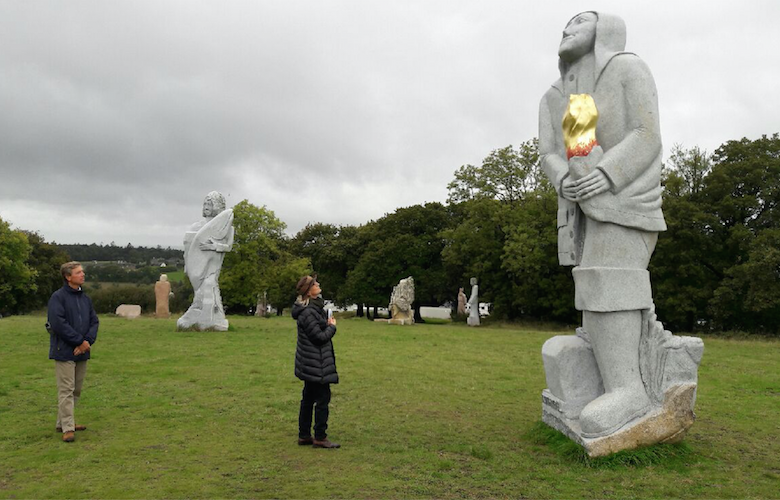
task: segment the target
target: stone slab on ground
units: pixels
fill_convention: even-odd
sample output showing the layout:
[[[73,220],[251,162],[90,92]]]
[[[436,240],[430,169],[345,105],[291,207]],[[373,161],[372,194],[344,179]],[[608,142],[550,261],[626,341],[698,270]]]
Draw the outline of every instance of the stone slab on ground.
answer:
[[[141,305],[122,304],[116,308],[115,313],[118,316],[123,317],[129,319],[135,319],[141,315]]]

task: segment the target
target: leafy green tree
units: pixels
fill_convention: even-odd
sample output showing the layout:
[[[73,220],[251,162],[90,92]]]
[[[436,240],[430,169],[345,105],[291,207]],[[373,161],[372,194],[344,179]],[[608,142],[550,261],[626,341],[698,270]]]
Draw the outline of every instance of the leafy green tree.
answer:
[[[557,232],[556,228],[557,196],[540,169],[536,138],[523,143],[516,150],[511,146],[493,151],[483,161],[481,167],[465,166],[456,171],[455,180],[448,185],[450,203],[457,203],[452,209],[459,221],[453,228],[444,232],[446,244],[441,255],[450,280],[463,287],[471,276],[479,279],[481,300],[494,303],[494,315],[512,318],[523,316],[570,321],[573,315],[573,294],[569,270],[557,265]]]
[[[34,286],[26,289],[24,294],[20,297],[19,304],[20,310],[25,312],[46,307],[51,294],[63,285],[63,281],[60,270],[62,264],[71,260],[68,254],[59,247],[48,243],[44,239],[38,232],[24,231],[31,249],[26,265],[35,273]]]
[[[761,252],[767,250],[768,242],[774,241],[774,230],[780,229],[780,215],[777,210],[780,203],[780,137],[777,133],[769,137],[765,135],[755,140],[745,139],[729,141],[716,150],[713,156],[714,165],[710,174],[706,177],[703,192],[703,202],[707,211],[715,216],[716,222],[709,228],[713,265],[723,278],[715,293],[710,305],[715,322],[714,326],[719,329],[774,330],[766,320],[767,315],[771,316],[772,294],[776,293],[776,287],[769,286],[764,293],[753,293],[749,296],[759,300],[756,306],[744,295],[734,293],[738,284],[744,292],[753,289],[745,284],[748,277],[757,277],[760,269],[757,262],[763,262],[771,265],[771,252],[762,258]],[[763,271],[771,275],[773,270],[770,266]],[[754,306],[763,311],[759,316]],[[761,238],[765,231],[770,231],[767,236]]]
[[[284,246],[284,230],[286,225],[275,216],[274,212],[265,207],[258,207],[244,200],[233,206],[235,235],[233,249],[226,255],[220,277],[220,287],[224,306],[231,312],[246,313],[256,307],[258,297],[268,290],[278,278],[277,262],[285,256]]]
[[[21,231],[11,229],[10,224],[0,218],[0,314],[6,315],[20,312],[24,295],[37,291],[36,279],[37,275],[35,270],[30,268],[28,263],[32,249],[29,243],[27,235]]]
[[[415,309],[419,310],[419,305],[438,305],[456,294],[457,290],[449,290],[441,258],[444,242],[441,232],[450,227],[451,215],[447,208],[438,202],[397,209],[395,212],[361,227],[355,241],[361,240],[368,242],[355,266],[348,273],[341,298],[347,302],[365,303],[370,306],[387,306],[392,288],[402,279],[412,275],[415,281]]]
[[[675,331],[691,332],[698,329],[707,328],[710,323],[708,305],[719,282],[723,276],[722,269],[714,260],[712,230],[718,223],[716,217],[707,210],[703,200],[706,177],[712,169],[712,157],[698,148],[686,149],[676,144],[664,167],[663,184],[663,209],[668,231],[660,232],[654,254],[649,265],[656,309],[665,326]]]
[[[331,224],[315,223],[306,226],[290,241],[289,248],[294,255],[308,258],[314,271],[318,273],[318,279],[323,288],[323,297],[342,305],[346,305],[342,290],[349,270],[353,269],[364,249],[358,235],[358,228],[353,226],[336,226]]]
[[[669,229],[660,235],[655,255],[650,266],[659,316],[674,329],[689,331],[696,329],[716,329],[771,330],[774,299],[777,289],[772,283],[772,257],[769,242],[774,241],[772,231],[778,229],[778,206],[780,190],[780,136],[775,135],[752,140],[728,141],[711,155],[694,148],[687,150],[677,146],[669,160],[664,178],[664,211]],[[766,275],[759,279],[761,264]],[[751,286],[753,282],[762,284],[758,288]]]
[[[778,208],[780,201],[780,137],[777,133],[769,137],[765,135],[754,141],[744,138],[738,141],[729,141],[716,150],[712,157],[715,165],[706,180],[706,201],[714,210],[724,228],[742,225],[756,233],[766,228],[780,227]]]
[[[274,264],[274,271],[268,275],[266,286],[267,286],[268,301],[276,310],[278,315],[282,315],[284,310],[291,307],[295,300],[297,295],[295,286],[301,277],[312,273],[311,265],[308,258],[295,257],[287,251]]]
[[[686,195],[697,197],[701,192],[704,187],[704,179],[710,172],[712,168],[712,155],[708,154],[706,150],[702,150],[697,146],[687,149],[679,144],[675,144],[672,149],[670,156],[664,166],[667,175],[675,175],[680,178],[681,183],[673,187],[677,196]]]
[[[735,330],[762,331],[770,333],[780,333],[780,228],[772,228],[764,231],[751,241],[747,261],[736,265],[727,270],[725,279],[715,292],[712,304],[714,318],[718,325],[727,330]]]
[[[558,198],[556,193],[548,183],[524,198],[520,206],[511,213],[503,247],[501,268],[508,274],[509,294],[503,293],[499,295],[501,301],[496,306],[504,308],[512,318],[521,316],[538,319],[573,323],[577,321],[577,313],[573,306],[574,302],[574,284],[571,275],[571,268],[559,265],[558,260],[557,210]]]
[[[447,186],[449,191],[448,203],[457,203],[477,199],[494,199],[504,203],[514,204],[522,198],[524,193],[536,189],[543,180],[543,175],[538,167],[538,142],[536,138],[523,143],[516,149],[511,145],[492,151],[483,161],[481,166],[465,165],[459,168],[455,173],[455,179]]]
[[[446,230],[441,233],[445,243],[441,253],[443,265],[451,288],[456,292],[459,287],[464,287],[466,291],[470,290],[468,284],[471,277],[478,277],[480,290],[480,301],[494,303],[497,314],[503,315],[512,299],[506,295],[506,288],[509,283],[507,273],[502,267],[502,258],[511,207],[493,199],[476,199],[457,206],[455,226]]]

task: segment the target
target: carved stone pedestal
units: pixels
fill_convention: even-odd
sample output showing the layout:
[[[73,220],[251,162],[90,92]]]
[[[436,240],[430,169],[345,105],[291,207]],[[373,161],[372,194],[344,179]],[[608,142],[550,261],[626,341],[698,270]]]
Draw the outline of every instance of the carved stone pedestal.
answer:
[[[604,390],[595,355],[587,333],[579,327],[575,335],[553,337],[543,345],[542,352],[548,388],[542,392],[542,420],[585,448],[590,456],[597,457],[659,443],[680,442],[695,420],[694,408],[697,388],[697,370],[703,354],[704,347],[701,338],[674,336],[657,322],[654,309],[644,311],[639,353],[641,378],[652,405],[648,411],[629,421],[610,434],[602,437],[588,438],[583,435],[579,419],[583,408],[603,394]]]

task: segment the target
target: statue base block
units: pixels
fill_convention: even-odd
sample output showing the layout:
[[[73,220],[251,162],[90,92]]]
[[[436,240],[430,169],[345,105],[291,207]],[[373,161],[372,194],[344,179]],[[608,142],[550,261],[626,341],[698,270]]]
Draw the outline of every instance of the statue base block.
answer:
[[[566,404],[546,389],[542,392],[542,419],[544,423],[561,432],[584,448],[590,457],[601,457],[624,450],[629,450],[660,443],[676,443],[681,441],[695,420],[694,408],[697,384],[681,384],[670,387],[665,393],[663,405],[630,422],[611,435],[591,439],[583,437],[578,419],[567,418],[563,411]]]
[[[229,324],[227,319],[222,314],[212,314],[204,313],[202,310],[190,308],[185,314],[177,320],[177,331],[228,331]]]
[[[398,319],[395,318],[387,320],[387,323],[393,325],[412,325],[415,323],[414,322],[413,318],[402,318]]]

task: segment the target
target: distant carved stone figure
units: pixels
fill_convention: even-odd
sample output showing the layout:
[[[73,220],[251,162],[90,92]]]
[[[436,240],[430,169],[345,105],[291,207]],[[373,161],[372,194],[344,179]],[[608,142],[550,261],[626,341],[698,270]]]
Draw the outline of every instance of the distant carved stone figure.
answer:
[[[643,445],[681,440],[693,421],[697,368],[704,348],[700,339],[673,336],[656,321],[647,268],[659,234],[667,228],[661,209],[661,144],[656,87],[647,65],[633,53],[625,52],[626,28],[621,18],[598,12],[583,12],[572,18],[564,30],[559,49],[559,78],[541,100],[539,119],[539,153],[542,168],[558,192],[558,254],[561,265],[574,265],[575,307],[582,311],[583,325],[574,336],[558,336],[547,341],[542,350],[548,387],[543,394],[543,420],[583,445],[593,457]]]
[[[410,277],[400,280],[399,284],[394,287],[391,295],[389,307],[392,318],[388,321],[390,324],[405,325],[410,325],[414,323],[414,310],[411,308],[415,298],[414,279]]]
[[[166,274],[162,274],[159,280],[155,285],[156,309],[155,317],[160,318],[170,318],[169,302],[171,293],[171,285]]]
[[[203,218],[197,222],[185,233],[184,244],[185,271],[195,291],[193,302],[187,311],[176,323],[179,330],[193,328],[199,330],[227,331],[228,323],[224,313],[218,281],[225,254],[231,250],[234,238],[233,211],[225,208],[225,199],[221,193],[214,191],[206,196],[203,206]]]
[[[470,279],[470,283],[472,286],[471,295],[468,300],[469,310],[469,316],[466,323],[470,326],[480,326],[479,301],[479,290],[477,278],[474,277]]]
[[[457,314],[462,315],[466,315],[466,307],[467,299],[463,287],[459,288],[458,297]]]

